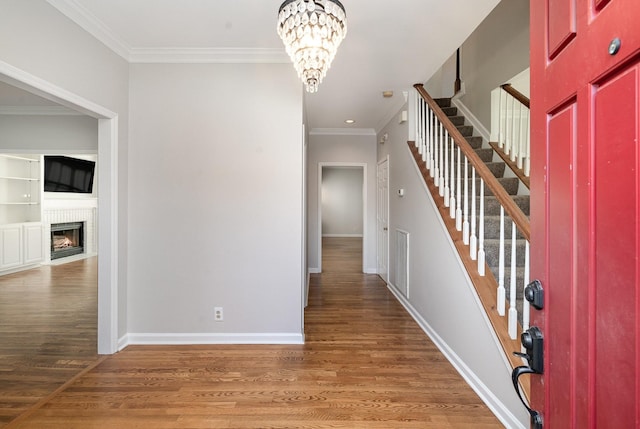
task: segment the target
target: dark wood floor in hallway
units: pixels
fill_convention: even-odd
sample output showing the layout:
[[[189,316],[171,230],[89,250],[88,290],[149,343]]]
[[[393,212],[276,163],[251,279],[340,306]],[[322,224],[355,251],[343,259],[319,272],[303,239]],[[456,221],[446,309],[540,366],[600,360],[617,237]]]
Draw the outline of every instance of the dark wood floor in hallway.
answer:
[[[324,274],[311,277],[309,304],[305,312],[305,345],[132,346],[106,359],[77,379],[43,405],[8,426],[15,428],[296,428],[498,428],[503,427],[394,298],[377,276],[361,274],[361,239],[327,239],[323,248]]]

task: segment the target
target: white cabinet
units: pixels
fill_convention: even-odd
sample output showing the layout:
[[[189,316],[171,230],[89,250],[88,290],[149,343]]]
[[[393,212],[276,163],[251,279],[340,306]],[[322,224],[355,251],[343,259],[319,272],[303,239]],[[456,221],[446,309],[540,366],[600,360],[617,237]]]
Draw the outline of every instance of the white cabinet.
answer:
[[[40,155],[24,155],[0,154],[0,225],[27,222],[39,222],[41,218],[41,200],[42,192]]]
[[[23,224],[24,264],[26,265],[38,263],[44,261],[44,246],[43,225],[40,223],[30,223],[28,224]]]
[[[4,225],[0,225],[0,271],[17,269],[40,263],[44,260],[43,249],[43,228],[42,224],[38,222],[27,223]]]
[[[12,268],[17,268],[23,264],[22,243],[23,245],[22,232],[22,225],[18,224],[16,225],[8,225],[0,226],[0,248],[1,252],[0,257],[0,270],[4,270]]]

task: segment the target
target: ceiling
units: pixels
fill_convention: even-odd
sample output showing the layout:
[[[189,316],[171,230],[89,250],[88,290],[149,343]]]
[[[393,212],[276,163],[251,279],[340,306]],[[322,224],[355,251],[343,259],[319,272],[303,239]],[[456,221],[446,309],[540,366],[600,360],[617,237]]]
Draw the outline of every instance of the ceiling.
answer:
[[[348,18],[348,32],[325,79],[315,94],[304,93],[308,127],[311,131],[341,133],[372,133],[381,129],[398,111],[405,102],[403,95],[414,83],[427,81],[455,51],[500,0],[342,0]],[[46,0],[53,6],[130,62],[289,62],[281,42],[276,33],[276,19],[281,0]],[[382,92],[389,90],[395,92],[392,98],[383,98]],[[354,119],[356,124],[346,125],[345,119]]]

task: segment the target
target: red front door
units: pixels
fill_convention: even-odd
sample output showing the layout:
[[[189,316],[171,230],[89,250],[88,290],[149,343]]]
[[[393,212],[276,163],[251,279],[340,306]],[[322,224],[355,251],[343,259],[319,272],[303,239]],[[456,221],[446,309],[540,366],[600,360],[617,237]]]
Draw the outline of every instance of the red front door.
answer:
[[[531,375],[532,407],[542,412],[545,429],[590,428],[630,429],[640,427],[640,265],[638,260],[640,241],[640,0],[531,0],[532,198],[531,222],[532,226],[532,278],[540,279],[545,289],[545,308],[540,311],[532,310],[533,325],[539,326],[544,336],[545,360],[544,375]]]

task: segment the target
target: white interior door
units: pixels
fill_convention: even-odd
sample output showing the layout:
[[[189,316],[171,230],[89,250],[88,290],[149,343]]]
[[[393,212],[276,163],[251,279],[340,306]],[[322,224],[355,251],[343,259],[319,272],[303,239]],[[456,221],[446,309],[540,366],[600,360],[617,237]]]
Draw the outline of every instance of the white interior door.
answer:
[[[388,223],[389,201],[388,168],[388,158],[378,163],[377,176],[377,272],[384,281],[388,283]]]

